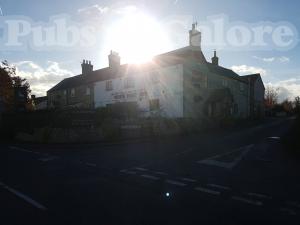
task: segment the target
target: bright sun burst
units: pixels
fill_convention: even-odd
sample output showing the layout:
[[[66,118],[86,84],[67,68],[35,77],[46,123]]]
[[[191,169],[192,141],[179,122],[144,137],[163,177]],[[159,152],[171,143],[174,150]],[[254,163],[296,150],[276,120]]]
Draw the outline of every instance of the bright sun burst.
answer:
[[[140,63],[150,61],[153,56],[169,48],[169,44],[167,36],[157,21],[150,17],[144,14],[140,13],[129,15],[124,16],[123,18],[112,25],[108,32],[108,45],[115,51],[119,52],[123,60],[128,63]]]

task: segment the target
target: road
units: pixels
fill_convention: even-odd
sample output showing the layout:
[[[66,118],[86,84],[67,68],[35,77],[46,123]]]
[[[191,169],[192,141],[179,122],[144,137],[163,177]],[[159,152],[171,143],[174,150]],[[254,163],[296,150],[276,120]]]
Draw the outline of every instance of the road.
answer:
[[[286,154],[281,139],[295,120],[292,118],[274,120],[246,129],[215,134],[209,133],[160,140],[118,144],[88,144],[56,145],[22,144],[2,144],[0,154],[0,224],[6,225],[21,224],[123,224],[245,224],[300,224],[300,200],[299,161]]]

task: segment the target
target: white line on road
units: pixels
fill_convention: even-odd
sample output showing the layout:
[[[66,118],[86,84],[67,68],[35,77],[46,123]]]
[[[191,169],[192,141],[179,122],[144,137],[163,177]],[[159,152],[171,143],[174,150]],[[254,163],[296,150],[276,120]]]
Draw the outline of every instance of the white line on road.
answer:
[[[194,182],[192,183],[197,182],[197,180],[189,178],[180,178],[181,180],[189,182]]]
[[[166,175],[164,176],[168,175],[168,173],[157,171],[155,171],[153,172],[159,175]]]
[[[16,150],[29,153],[38,154],[39,154],[39,153],[28,150],[21,148],[13,146],[10,146],[10,149]]]
[[[297,215],[297,214],[294,210],[287,208],[280,208],[280,211],[285,212],[291,215]]]
[[[156,180],[159,180],[159,178],[151,175],[144,174],[142,175],[141,176],[148,179]]]
[[[221,189],[226,190],[231,190],[231,188],[226,186],[219,185],[215,184],[208,184],[208,186]]]
[[[137,173],[133,171],[125,171],[124,173],[132,175],[136,175]]]
[[[85,163],[85,165],[92,167],[96,167],[98,165],[91,163]]]
[[[254,205],[258,206],[262,206],[264,204],[260,201],[257,201],[250,199],[245,198],[236,196],[233,196],[232,199],[238,201],[245,203]]]
[[[42,158],[38,159],[39,161],[46,162],[54,160],[60,158],[55,156],[49,156],[51,157]]]
[[[254,197],[262,198],[269,199],[273,199],[271,198],[273,197],[269,196],[263,194],[253,193],[247,193],[247,195]]]
[[[41,210],[47,210],[47,208],[41,204],[29,197],[14,189],[1,182],[0,181],[0,186],[7,190],[8,191],[12,193],[18,197],[22,199],[35,207]]]
[[[148,169],[140,167],[135,167],[136,170],[143,171],[148,171]]]
[[[268,139],[278,140],[282,139],[279,137],[268,137]]]
[[[233,169],[243,158],[251,149],[254,145],[252,144],[250,145],[244,146],[232,151],[214,156],[203,160],[198,161],[198,163],[203,164],[215,166],[224,168],[229,169]],[[231,162],[221,162],[216,159],[240,151],[242,151],[242,153]]]
[[[180,186],[184,187],[182,186],[186,186],[186,184],[184,183],[172,180],[166,180],[166,183],[174,185]]]
[[[300,208],[300,203],[293,201],[289,201],[285,203],[289,205],[291,206],[295,206],[294,207]]]
[[[186,154],[193,151],[193,148],[190,148],[186,150],[175,154],[175,156],[178,156]]]
[[[10,149],[19,151],[23,152],[30,153],[38,155],[45,156],[45,157],[50,156],[49,154],[45,153],[36,152],[22,148],[14,146],[10,146]]]
[[[220,195],[220,193],[221,192],[212,190],[205,188],[201,187],[197,187],[193,189],[196,189],[194,190],[201,191],[202,192],[211,194],[216,195]]]

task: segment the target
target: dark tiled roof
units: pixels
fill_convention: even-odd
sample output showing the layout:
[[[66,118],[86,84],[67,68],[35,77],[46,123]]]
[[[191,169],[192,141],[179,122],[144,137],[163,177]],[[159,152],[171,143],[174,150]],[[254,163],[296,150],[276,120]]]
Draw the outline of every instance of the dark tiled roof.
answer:
[[[233,71],[229,69],[219,66],[214,65],[211,63],[207,63],[209,70],[213,73],[220,75],[237,80],[243,82],[247,82],[247,80],[243,79],[243,78]]]
[[[67,89],[100,81],[107,80],[123,76],[127,74],[131,74],[135,73],[142,72],[160,67],[175,65],[183,62],[190,59],[193,59],[199,63],[206,64],[211,72],[234,79],[238,80],[242,82],[248,82],[233,71],[229,69],[224,68],[220,66],[216,66],[211,63],[207,62],[200,47],[194,47],[188,46],[183,48],[172,51],[158,55],[153,58],[152,62],[138,65],[132,64],[125,64],[120,66],[117,71],[112,69],[108,67],[101,69],[93,71],[89,74],[81,75],[74,76],[63,80],[48,91],[48,92]]]
[[[158,55],[153,58],[152,62],[138,65],[132,64],[125,64],[120,66],[117,71],[112,69],[108,67],[101,69],[93,71],[89,74],[81,75],[74,76],[63,80],[48,91],[48,92],[67,89],[74,87],[78,87],[78,86],[105,80],[113,79],[114,78],[123,76],[127,74],[131,74],[145,71],[153,69],[156,67],[163,67],[167,66],[174,65],[181,63],[188,57],[195,57],[199,60],[206,62],[205,58],[200,48],[190,47],[185,47],[177,50]]]
[[[260,74],[252,74],[250,75],[240,76],[245,79],[246,79],[250,78],[255,80],[259,78],[260,76]]]

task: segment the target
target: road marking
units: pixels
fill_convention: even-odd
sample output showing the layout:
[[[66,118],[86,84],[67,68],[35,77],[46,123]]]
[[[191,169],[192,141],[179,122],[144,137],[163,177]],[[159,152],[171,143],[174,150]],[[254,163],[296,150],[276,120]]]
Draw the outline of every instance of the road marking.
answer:
[[[166,180],[166,183],[174,185],[180,186],[184,187],[182,186],[186,186],[186,184],[184,183],[172,180]]]
[[[273,197],[269,196],[263,194],[253,193],[247,193],[247,195],[254,197],[262,198],[269,199],[273,199],[271,198]]]
[[[215,184],[208,184],[208,186],[217,188],[225,190],[231,190],[231,188],[229,187],[224,186]]]
[[[233,168],[233,164],[232,163],[222,162],[214,160],[213,160],[207,159],[209,160],[203,160],[197,163],[205,164],[206,165],[220,167],[224,168],[229,169]]]
[[[280,208],[280,211],[285,212],[291,215],[297,215],[297,214],[294,210],[287,208]]]
[[[220,193],[221,192],[212,190],[205,188],[201,187],[197,187],[193,189],[195,189],[195,190],[207,193],[215,195],[220,195]]]
[[[194,148],[190,148],[186,150],[175,154],[175,156],[178,156],[186,154],[194,150],[192,149]]]
[[[197,182],[197,180],[188,178],[180,178],[181,180],[189,182]]]
[[[85,163],[85,165],[92,167],[96,167],[98,165],[91,163]]]
[[[128,171],[124,172],[124,173],[132,175],[136,175],[137,173],[133,171]]]
[[[13,146],[10,146],[10,149],[16,150],[28,153],[39,154],[41,154],[36,152],[35,152],[21,148]]]
[[[126,173],[127,171],[127,169],[123,169],[119,171],[122,173]]]
[[[164,176],[168,175],[168,173],[156,171],[153,172],[159,175],[166,175]]]
[[[236,196],[233,196],[232,199],[238,201],[243,202],[249,204],[255,205],[257,206],[261,206],[264,204],[260,201],[257,201],[250,199],[245,198]]]
[[[142,175],[141,176],[148,179],[156,180],[159,180],[159,178],[151,175],[144,174]]]
[[[292,201],[290,201],[288,202],[285,203],[291,206],[295,206],[294,207],[300,208],[300,203]]]
[[[278,140],[282,139],[279,137],[268,137],[268,139]]]
[[[14,146],[10,146],[9,148],[13,150],[15,150],[28,153],[39,155],[47,157],[47,156],[51,156],[49,154],[45,153],[36,152],[22,148]]]
[[[140,167],[135,167],[136,170],[143,171],[148,171],[148,169]]]
[[[51,157],[43,158],[38,159],[39,161],[46,162],[54,160],[60,158],[56,156],[49,156]]]
[[[0,186],[7,190],[28,203],[41,210],[47,210],[47,208],[41,204],[29,197],[14,189],[1,182],[0,181]]]
[[[254,145],[252,144],[250,145],[244,146],[232,151],[214,156],[203,160],[198,161],[197,163],[203,164],[220,167],[228,169],[233,169],[243,158],[251,149]],[[237,157],[231,162],[221,162],[215,159],[228,155],[229,155],[236,152],[240,152],[238,151],[244,151],[240,154],[241,155]]]

